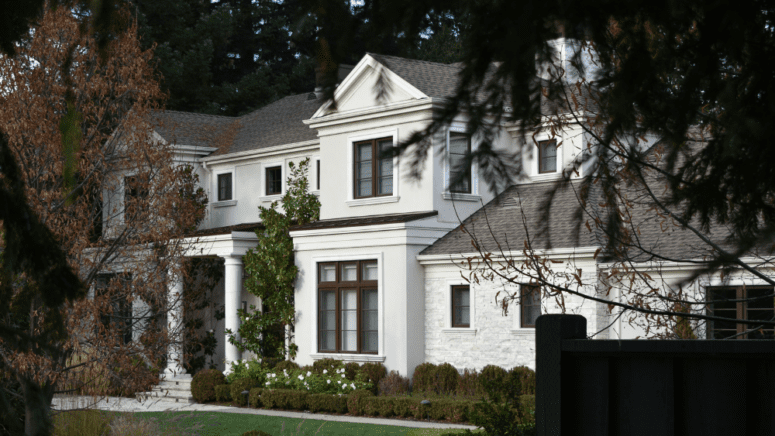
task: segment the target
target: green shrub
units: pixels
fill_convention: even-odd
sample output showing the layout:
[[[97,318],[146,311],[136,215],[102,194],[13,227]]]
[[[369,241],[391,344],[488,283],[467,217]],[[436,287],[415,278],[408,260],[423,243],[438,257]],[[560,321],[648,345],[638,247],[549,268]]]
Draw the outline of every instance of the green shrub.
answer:
[[[215,386],[215,391],[216,401],[221,402],[227,402],[231,401],[231,392],[230,387],[227,383],[222,385]]]
[[[253,430],[244,433],[240,436],[272,436],[270,434],[260,430]]]
[[[435,377],[436,365],[432,363],[427,362],[419,365],[415,368],[412,380],[412,391],[417,393],[428,392],[432,392],[433,381]]]
[[[535,423],[535,395],[522,395],[519,399],[519,407],[522,412],[523,410],[523,423]]]
[[[307,374],[305,373],[309,372],[315,373],[314,367],[311,365],[305,365],[300,368],[300,370],[303,374]]]
[[[248,396],[241,393],[245,391],[250,391],[250,389],[257,387],[261,387],[260,381],[250,378],[244,378],[235,381],[229,385],[230,389],[231,398],[233,402],[240,406],[247,406],[248,402]]]
[[[395,398],[385,397],[373,397],[379,400],[376,405],[379,416],[384,417],[390,417],[395,415]]]
[[[467,400],[436,399],[431,401],[429,413],[430,419],[437,420],[444,420],[455,423],[464,422],[468,415],[469,411],[473,406],[475,402]]]
[[[305,391],[282,389],[266,389],[262,391],[260,398],[262,403],[265,408],[274,408],[298,410],[307,410],[307,398],[310,394]]]
[[[208,369],[199,372],[194,376],[191,382],[191,392],[194,399],[200,403],[211,402],[216,400],[215,391],[215,386],[226,384],[226,379],[222,372],[212,369]]]
[[[410,384],[409,379],[400,375],[397,371],[393,370],[379,382],[378,389],[378,394],[381,396],[391,396],[404,395],[409,393]]]
[[[482,384],[485,390],[485,395],[481,401],[475,404],[468,414],[469,420],[472,424],[484,429],[486,434],[493,434],[524,436],[535,435],[535,425],[534,410],[527,410],[531,405],[531,398],[522,398],[514,394],[515,389],[505,388],[496,384],[493,380],[497,380],[497,376],[490,378]],[[497,371],[492,371],[490,375],[497,374]],[[484,368],[480,377],[485,373]],[[534,398],[532,403],[534,407]]]
[[[268,357],[270,358],[263,358],[261,364],[268,370],[273,370],[279,362],[285,361],[282,357],[274,358]]]
[[[481,389],[486,393],[498,393],[500,396],[504,394],[508,379],[508,372],[504,369],[498,366],[492,365],[488,365],[483,368],[478,377]]]
[[[408,397],[393,398],[393,413],[397,416],[406,418],[415,417],[415,412],[419,409],[420,399]]]
[[[370,390],[359,390],[354,391],[348,395],[347,404],[349,413],[355,416],[363,414],[361,400],[366,397],[370,397],[374,395]]]
[[[518,381],[521,388],[519,393],[522,395],[535,395],[536,373],[531,369],[524,366],[516,366],[510,370],[510,379]]]
[[[355,362],[349,362],[345,364],[344,363],[345,377],[350,380],[355,380],[361,370],[362,366]]]
[[[333,373],[342,366],[342,362],[336,360],[332,358],[326,358],[313,362],[313,372],[320,375],[324,374],[323,370],[326,370],[326,373],[330,374]]]
[[[361,365],[356,379],[359,379],[364,382],[372,384],[372,388],[371,390],[373,394],[377,394],[377,389],[379,382],[387,375],[387,370],[381,362],[368,362]]]
[[[282,371],[286,370],[290,372],[294,370],[298,370],[300,368],[298,364],[294,362],[286,360],[282,360],[284,361],[278,362],[274,368],[275,371]]]
[[[484,392],[480,385],[479,378],[479,374],[474,370],[465,369],[458,382],[457,395],[464,397],[480,397]]]
[[[435,393],[442,394],[453,394],[457,389],[460,378],[459,372],[450,363],[444,363],[437,366],[433,389]]]
[[[265,381],[266,373],[270,371],[264,364],[256,360],[242,360],[242,361],[231,362],[231,372],[226,378],[227,382],[230,384],[239,379],[246,378],[251,378],[263,382]]]
[[[380,408],[379,405],[381,398],[373,396],[361,398],[360,403],[360,410],[362,415],[367,416],[378,416]]]
[[[249,390],[248,401],[248,405],[252,407],[259,408],[261,407],[261,403],[260,398],[264,388],[257,387]]]
[[[308,407],[311,412],[320,412],[339,413],[343,414],[347,412],[347,400],[348,396],[344,395],[318,394],[310,394],[307,398],[307,403]]]

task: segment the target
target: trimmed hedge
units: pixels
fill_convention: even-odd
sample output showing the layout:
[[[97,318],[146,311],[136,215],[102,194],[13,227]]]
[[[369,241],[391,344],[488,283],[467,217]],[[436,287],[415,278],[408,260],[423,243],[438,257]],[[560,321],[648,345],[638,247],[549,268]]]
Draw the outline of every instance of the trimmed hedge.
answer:
[[[249,406],[256,408],[260,408],[261,405],[260,398],[264,388],[257,387],[249,390],[248,401]]]
[[[352,415],[357,416],[363,414],[363,403],[361,400],[366,397],[370,397],[373,396],[372,392],[368,390],[363,390],[359,389],[354,391],[348,395],[347,403],[348,407],[348,412]]]
[[[435,375],[436,365],[432,363],[427,362],[421,364],[416,367],[412,378],[412,392],[431,392]]]
[[[224,385],[219,385],[215,387],[215,393],[216,401],[221,402],[227,402],[231,401],[231,396],[230,385],[226,384],[222,384]]]
[[[250,378],[242,378],[244,379],[239,379],[230,384],[230,390],[231,398],[233,402],[240,406],[247,406],[248,402],[247,396],[242,394],[243,391],[249,391],[253,388],[260,387],[260,381]]]
[[[225,384],[226,380],[222,372],[212,369],[207,369],[197,373],[193,378],[191,384],[191,392],[194,399],[200,403],[216,401],[215,387],[217,386]]]
[[[312,413],[319,412],[339,413],[342,414],[347,413],[348,409],[347,403],[348,395],[324,394],[310,394],[307,398],[307,406]]]
[[[510,378],[513,380],[518,380],[521,388],[520,391],[522,395],[535,395],[536,375],[534,370],[524,366],[516,366],[509,371]]]
[[[387,371],[384,365],[380,362],[368,362],[360,366],[358,376],[363,381],[369,383],[373,386],[371,390],[372,394],[376,394],[378,389],[379,382],[387,375]],[[347,371],[347,367],[345,367],[345,374]]]
[[[294,362],[286,360],[282,360],[284,361],[278,362],[274,368],[275,371],[281,371],[285,370],[289,371],[296,370],[300,368],[298,364]]]
[[[274,408],[300,410],[307,410],[307,398],[310,394],[306,391],[282,389],[266,389],[261,392],[260,398],[262,405],[266,408]]]

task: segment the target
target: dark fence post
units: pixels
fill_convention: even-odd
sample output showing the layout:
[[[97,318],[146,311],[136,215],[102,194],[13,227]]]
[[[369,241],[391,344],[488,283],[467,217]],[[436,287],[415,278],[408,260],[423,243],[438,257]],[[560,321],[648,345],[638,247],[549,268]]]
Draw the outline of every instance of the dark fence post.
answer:
[[[556,436],[561,435],[561,372],[562,340],[567,339],[586,339],[586,319],[579,315],[542,315],[537,319],[536,326],[536,428],[538,436]]]

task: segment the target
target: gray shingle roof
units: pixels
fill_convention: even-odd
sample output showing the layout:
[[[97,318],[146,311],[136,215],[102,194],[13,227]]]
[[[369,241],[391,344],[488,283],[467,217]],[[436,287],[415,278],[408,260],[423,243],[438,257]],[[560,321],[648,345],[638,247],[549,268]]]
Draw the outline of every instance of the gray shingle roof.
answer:
[[[452,96],[458,83],[458,75],[462,69],[462,65],[458,64],[445,64],[433,62],[408,59],[393,56],[381,55],[369,53],[373,58],[411,84],[419,90],[430,97],[435,98],[443,98]]]
[[[205,146],[218,148],[214,155],[254,150],[317,139],[317,132],[304,124],[303,120],[310,118],[321,104],[311,92],[283,98],[260,109],[240,117],[228,117],[172,111],[163,111],[155,114],[156,130],[165,140],[183,145]]]
[[[353,227],[410,222],[438,215],[438,211],[427,211],[425,212],[419,212],[396,214],[390,214],[343,218],[321,220],[306,224],[294,226],[289,230],[293,231],[319,229],[325,229],[347,227]]]
[[[502,247],[503,251],[522,251],[525,242],[529,237],[534,248],[567,248],[596,246],[595,237],[584,225],[585,220],[579,219],[579,204],[577,194],[580,182],[572,182],[567,187],[559,189],[551,200],[550,217],[546,228],[541,206],[547,201],[556,182],[551,181],[511,186],[464,221],[461,227],[456,228],[422,251],[422,255],[472,253],[471,237],[464,232],[463,228],[476,238],[483,251],[497,253]]]

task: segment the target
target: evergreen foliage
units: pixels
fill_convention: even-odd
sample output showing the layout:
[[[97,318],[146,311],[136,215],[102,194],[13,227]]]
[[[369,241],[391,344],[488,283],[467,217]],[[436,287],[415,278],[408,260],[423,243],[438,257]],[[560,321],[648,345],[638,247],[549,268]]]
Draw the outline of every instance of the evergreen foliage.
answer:
[[[305,224],[319,219],[320,203],[316,196],[309,192],[308,170],[309,157],[296,165],[289,161],[290,175],[287,180],[287,190],[281,201],[284,214],[278,211],[278,202],[274,202],[267,208],[259,206],[259,215],[264,228],[256,231],[258,239],[257,247],[247,252],[244,258],[245,289],[262,300],[262,311],[251,305],[248,311],[239,310],[239,315],[242,321],[239,331],[241,342],[232,335],[228,339],[242,351],[250,351],[260,356],[288,355],[295,357],[297,348],[293,341],[292,335],[295,312],[294,303],[294,285],[298,270],[294,263],[293,244],[288,231],[292,224]],[[288,327],[280,331],[287,334],[288,345],[286,348],[286,334],[275,335],[278,325]]]

